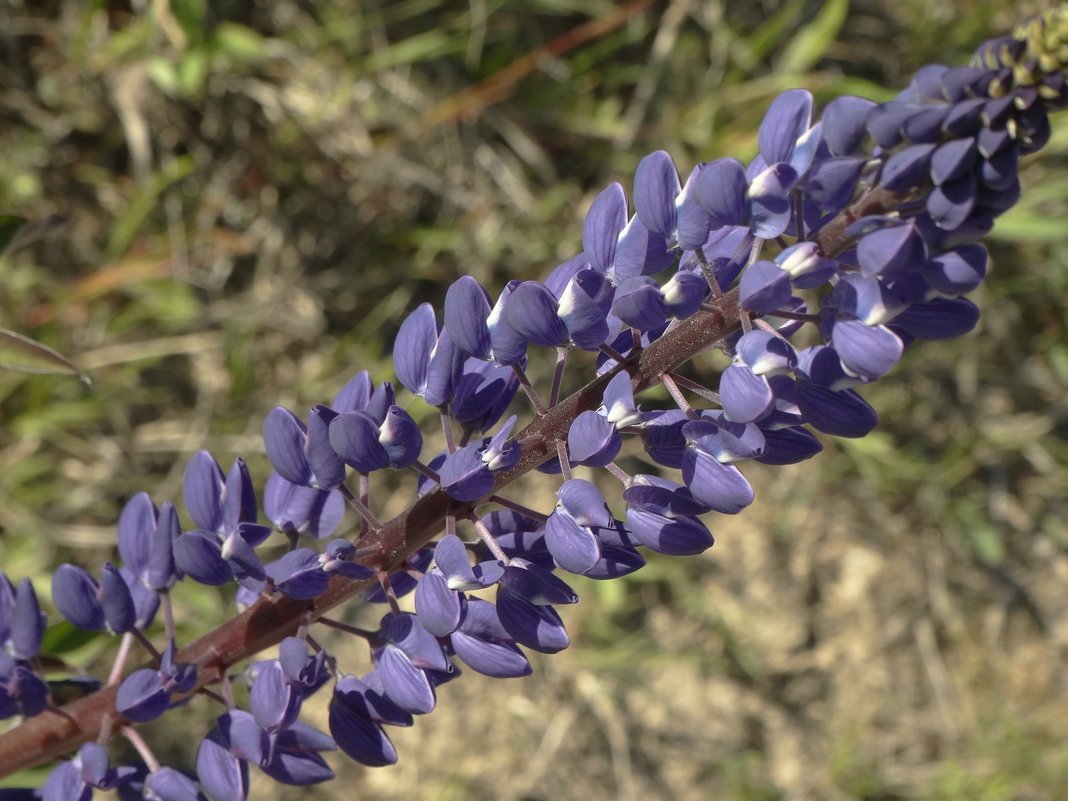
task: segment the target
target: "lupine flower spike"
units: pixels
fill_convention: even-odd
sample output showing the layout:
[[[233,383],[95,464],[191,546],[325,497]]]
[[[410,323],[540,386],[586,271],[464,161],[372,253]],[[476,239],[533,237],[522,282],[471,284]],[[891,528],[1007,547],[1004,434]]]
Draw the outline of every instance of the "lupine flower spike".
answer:
[[[492,294],[467,275],[450,285],[441,314],[425,303],[404,319],[392,350],[398,384],[360,372],[331,399],[300,414],[275,406],[263,422],[265,450],[274,470],[262,493],[268,526],[259,523],[253,479],[241,458],[226,473],[206,451],[192,456],[184,479],[185,524],[174,505],[136,495],[118,520],[118,562],[93,571],[63,564],[53,577],[53,605],[73,626],[143,644],[142,663],[54,715],[39,659],[45,620],[31,582],[0,579],[0,718],[25,718],[0,736],[0,774],[60,758],[43,788],[47,801],[88,800],[96,789],[118,789],[124,798],[237,801],[247,798],[252,768],[279,782],[305,786],[334,776],[323,754],[335,749],[368,766],[390,765],[399,758],[387,732],[435,709],[439,687],[466,670],[504,679],[532,671],[524,649],[554,654],[571,642],[557,608],[578,602],[567,573],[607,580],[642,569],[648,551],[674,556],[696,555],[713,546],[714,514],[738,514],[755,500],[746,463],[789,464],[811,458],[822,449],[816,434],[862,438],[878,420],[859,390],[892,371],[905,349],[920,340],[961,336],[975,325],[979,309],[964,296],[981,283],[988,265],[980,239],[1019,196],[1018,162],[1050,138],[1049,114],[1065,107],[1068,11],[1063,7],[979,48],[969,67],[927,66],[890,102],[838,97],[819,114],[807,90],[787,90],[773,101],[758,131],[759,154],[749,163],[716,158],[681,175],[667,152],[653,152],[636,164],[632,201],[621,183],[598,194],[582,226],[582,250],[541,280],[514,281]],[[220,705],[214,726],[181,764],[162,766],[131,727],[164,715],[199,694]],[[240,614],[194,643],[177,643],[167,593],[185,579],[235,588]],[[418,495],[400,516],[380,522],[372,490],[386,469],[418,474]],[[508,490],[534,468],[560,475],[552,509],[527,509]],[[312,634],[317,624],[348,632],[363,641],[367,659],[342,665]],[[676,369],[714,345],[731,361],[710,387],[682,377]],[[367,632],[327,616],[331,610],[354,599],[383,605],[378,628]],[[307,699],[325,686],[330,694],[329,734],[299,720]],[[539,348],[549,348],[555,375],[549,392],[539,391],[526,373]],[[124,732],[142,755],[134,764],[114,766],[107,738]],[[560,400],[563,373],[589,367],[586,386]],[[664,383],[672,401],[655,409],[641,392]],[[249,657],[274,644],[278,656],[243,667]],[[410,414],[414,397],[433,408],[428,415]],[[416,419],[442,426],[425,438]],[[162,633],[152,624],[161,605],[165,612]],[[427,442],[444,442],[439,453],[423,453]]]

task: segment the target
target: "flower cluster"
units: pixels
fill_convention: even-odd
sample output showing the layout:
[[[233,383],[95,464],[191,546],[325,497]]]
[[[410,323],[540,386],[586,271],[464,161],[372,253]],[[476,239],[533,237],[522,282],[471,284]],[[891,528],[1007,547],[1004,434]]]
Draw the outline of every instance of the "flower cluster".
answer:
[[[31,584],[0,577],[0,712],[27,720],[0,738],[0,767],[75,752],[54,770],[43,791],[45,801],[91,798],[94,788],[117,788],[122,798],[233,801],[247,798],[250,764],[279,782],[308,786],[334,776],[321,753],[338,749],[363,764],[382,767],[398,760],[387,730],[434,710],[438,687],[467,669],[500,679],[531,673],[523,648],[553,654],[570,642],[557,608],[579,599],[560,572],[607,580],[640,570],[647,552],[698,555],[714,543],[704,515],[740,513],[755,497],[740,464],[795,464],[822,449],[813,431],[845,437],[865,436],[877,417],[856,389],[888,373],[911,342],[962,335],[974,326],[979,312],[964,296],[984,278],[987,253],[977,241],[1019,196],[1018,160],[1046,142],[1049,113],[1066,104],[1063,49],[1068,13],[1062,9],[980,48],[971,67],[925,67],[896,99],[880,104],[854,97],[836,98],[816,121],[810,93],[792,89],[774,99],[759,129],[759,154],[748,164],[725,158],[696,165],[683,182],[668,153],[653,152],[636,165],[632,203],[619,183],[599,193],[584,221],[583,252],[559,265],[544,281],[512,281],[494,296],[468,275],[449,286],[442,315],[424,303],[402,323],[392,353],[399,387],[359,372],[331,401],[301,416],[278,406],[264,420],[264,443],[274,472],[266,482],[263,505],[272,526],[260,525],[254,483],[240,458],[226,473],[207,451],[191,458],[183,480],[188,526],[170,502],[158,507],[144,494],[130,499],[118,523],[119,567],[107,563],[97,577],[72,564],[55,571],[52,593],[57,611],[78,628],[122,636],[119,661],[106,685],[50,721],[39,715],[54,703],[38,661],[44,621]],[[132,725],[157,718],[199,692],[221,704],[221,713],[188,766],[162,767]],[[184,579],[215,586],[235,584],[242,613],[203,640],[178,648],[168,590]],[[375,515],[372,489],[384,470],[417,472],[419,497],[404,514],[383,524]],[[553,509],[536,511],[500,493],[532,468],[561,476]],[[308,634],[313,623],[345,631],[367,643],[367,662],[350,674]],[[676,373],[678,367],[714,344],[732,358],[713,388]],[[357,595],[385,609],[375,630],[358,629],[326,616],[330,609]],[[397,399],[400,385],[439,412],[441,435],[428,438]],[[549,393],[539,393],[526,373],[532,345],[556,351]],[[578,350],[597,354],[587,386],[561,400],[565,371]],[[329,734],[299,721],[304,700],[329,686]],[[140,751],[142,763],[114,767],[104,746],[119,731]],[[635,394],[662,383],[675,403],[669,409],[642,409]],[[126,673],[123,665],[132,642],[145,648],[151,663]],[[535,415],[525,427],[509,411],[521,389]],[[160,652],[146,636],[161,608],[166,645]],[[274,642],[278,657],[236,669],[239,662]],[[359,521],[342,531],[348,509]]]

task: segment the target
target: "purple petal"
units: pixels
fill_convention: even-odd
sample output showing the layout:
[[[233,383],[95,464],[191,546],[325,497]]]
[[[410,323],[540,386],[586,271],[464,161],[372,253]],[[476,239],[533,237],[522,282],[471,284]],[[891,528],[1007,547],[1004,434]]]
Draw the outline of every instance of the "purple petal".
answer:
[[[219,731],[215,729],[201,743],[197,753],[196,764],[197,776],[201,785],[214,801],[247,801],[249,788],[248,764],[231,754]]]
[[[850,389],[835,391],[826,388],[812,381],[799,381],[797,385],[797,401],[806,422],[822,432],[836,436],[856,438],[866,436],[877,424],[877,416],[874,410],[854,391]]]
[[[100,604],[104,614],[108,629],[112,632],[118,634],[127,632],[135,626],[137,615],[133,599],[126,583],[116,567],[109,562],[103,566],[99,595]]]
[[[363,370],[349,380],[335,396],[330,405],[330,407],[339,413],[365,409],[370,399],[373,387],[368,371]]]
[[[698,448],[691,447],[687,449],[683,464],[683,479],[695,498],[709,506],[712,510],[728,514],[736,514],[750,504],[754,497],[752,487],[736,467],[723,464],[706,452]]]
[[[586,411],[579,414],[572,423],[569,429],[568,440],[569,457],[573,463],[593,467],[602,467],[610,463],[620,451],[622,444],[621,438],[616,429],[605,417],[595,411]]]
[[[851,96],[834,98],[825,108],[821,117],[823,138],[831,154],[837,156],[850,156],[855,154],[866,134],[865,121],[875,102],[868,99]]]
[[[714,539],[706,526],[695,517],[685,516],[674,518],[657,514],[632,506],[627,507],[627,524],[630,531],[641,543],[652,550],[669,555],[695,555],[703,552],[713,545]]]
[[[792,289],[789,275],[773,262],[763,261],[754,262],[742,275],[739,291],[742,305],[751,311],[762,313],[773,312],[787,305],[790,299]]]
[[[607,272],[613,265],[618,238],[627,221],[627,198],[622,186],[618,183],[613,183],[599,194],[592,204],[585,218],[583,233],[583,247],[593,266],[603,272]]]
[[[10,652],[16,659],[27,660],[33,659],[39,654],[45,626],[45,615],[40,610],[35,591],[29,578],[23,578],[17,587],[14,613],[10,625]]]
[[[267,516],[277,527],[286,532],[294,532],[321,539],[330,536],[344,518],[345,504],[339,492],[323,490],[292,484],[276,473],[272,473],[265,486],[264,505]]]
[[[409,466],[418,459],[423,443],[422,435],[417,423],[406,411],[397,405],[392,405],[388,411],[379,431],[378,440],[385,452],[390,466],[394,469],[402,469]]]
[[[471,598],[468,605],[468,612],[459,630],[452,633],[450,641],[457,656],[475,671],[492,677],[505,678],[529,675],[532,671],[529,661],[516,645],[501,624],[494,604],[477,598]]]
[[[646,229],[668,239],[673,235],[676,225],[676,210],[675,201],[681,190],[681,186],[677,170],[670,156],[665,151],[659,150],[648,155],[640,160],[635,172],[633,188],[635,210],[638,218]]]
[[[259,672],[250,688],[249,697],[250,710],[257,725],[270,733],[284,729],[298,717],[300,711],[302,696],[299,692],[294,692],[292,687],[287,681],[279,661],[271,660],[264,669]]]
[[[789,192],[798,177],[797,172],[787,164],[779,163],[772,165],[753,177],[749,185],[747,196],[749,201],[751,226],[754,234],[759,238],[770,239],[782,235],[790,226],[793,213]]]
[[[361,473],[369,473],[389,466],[389,457],[385,449],[379,441],[379,425],[368,413],[360,411],[342,413],[331,421],[329,432],[330,443],[341,460]]]
[[[104,614],[97,597],[99,585],[88,573],[81,568],[70,564],[62,564],[54,571],[52,579],[52,595],[53,603],[62,616],[76,627],[86,631],[102,631],[105,627]]]
[[[547,547],[558,565],[569,572],[581,574],[593,567],[601,557],[601,549],[599,541],[589,528],[581,526],[570,516],[558,512],[551,515],[546,522],[545,539]]]
[[[875,379],[889,371],[899,360],[904,347],[900,338],[883,325],[869,326],[858,320],[839,320],[834,324],[831,343],[839,355],[846,368],[851,372],[868,379]]]
[[[575,520],[581,525],[586,526],[610,527],[612,523],[612,517],[603,494],[590,482],[584,479],[572,479],[563,483],[557,492],[560,506]]]
[[[468,445],[447,456],[439,471],[440,484],[443,490],[451,497],[460,501],[474,501],[488,494],[492,489],[494,480],[493,475],[481,458],[480,449],[475,445]]]
[[[146,722],[162,716],[170,706],[170,694],[163,686],[163,680],[157,671],[149,669],[140,669],[132,673],[123,680],[116,695],[116,710],[132,722]]]
[[[463,618],[466,606],[463,595],[449,587],[448,583],[439,569],[430,571],[423,576],[415,590],[416,613],[422,626],[431,634],[437,637],[444,637],[455,631]]]
[[[772,406],[774,399],[768,380],[765,376],[755,374],[751,368],[744,364],[731,364],[723,372],[720,379],[719,393],[722,407],[728,419],[735,422],[751,422],[762,418]]]
[[[808,129],[811,124],[813,101],[811,93],[804,89],[791,89],[783,92],[772,101],[759,127],[758,138],[760,152],[766,163],[789,162],[797,141]]]
[[[319,489],[328,490],[338,487],[345,479],[345,465],[334,450],[329,439],[329,425],[338,416],[333,410],[319,404],[309,411],[305,452],[307,461],[315,477],[315,484]]]
[[[421,396],[426,386],[427,374],[431,353],[438,339],[438,331],[433,307],[428,303],[422,303],[405,318],[394,340],[393,357],[395,371],[400,382],[414,394]]]
[[[143,578],[144,585],[154,590],[160,591],[170,588],[178,580],[177,569],[174,560],[173,545],[181,534],[180,525],[176,510],[172,503],[167,502],[160,508],[157,526],[152,529],[147,538],[150,548]]]
[[[150,773],[145,782],[145,787],[147,791],[155,794],[159,801],[204,801],[204,797],[200,793],[196,782],[184,774],[172,768],[164,766]],[[153,797],[146,794],[146,798]]]
[[[156,528],[157,510],[147,494],[142,492],[131,497],[122,510],[118,523],[118,544],[120,555],[123,561],[137,576],[145,575],[150,556],[149,534]]]
[[[366,707],[361,690],[350,689],[350,684],[359,684],[362,691],[366,690],[358,680],[350,676],[338,681],[329,709],[329,728],[338,745],[348,756],[364,765],[378,767],[395,764],[397,760],[397,753],[392,743],[379,724],[368,717],[361,710]]]
[[[731,158],[719,158],[703,166],[696,180],[694,191],[694,199],[709,215],[713,228],[747,224],[749,216],[749,207],[746,194],[749,184],[744,167],[739,160]]]
[[[268,458],[276,471],[290,482],[303,485],[311,485],[314,479],[312,471],[304,451],[306,436],[306,429],[303,423],[290,411],[280,406],[275,406],[264,421],[264,441]]]
[[[497,596],[497,610],[500,622],[508,633],[516,642],[543,653],[556,653],[569,646],[569,639],[560,617],[552,607],[534,604],[519,594],[509,591],[503,585]]]
[[[491,340],[487,320],[492,310],[488,294],[474,278],[465,274],[452,284],[447,291],[444,306],[444,327],[452,340],[461,351],[476,358],[484,360],[490,358]]]
[[[557,313],[558,306],[556,298],[540,283],[533,281],[525,281],[516,286],[509,296],[505,311],[509,325],[524,338],[531,343],[544,347],[556,347],[564,344],[570,339],[566,326]]]
[[[221,500],[225,489],[225,479],[217,461],[206,451],[200,450],[188,461],[183,480],[183,496],[188,514],[197,527],[209,531],[221,531],[223,523],[223,512]]]
[[[387,644],[379,656],[377,664],[385,692],[391,700],[404,710],[413,714],[427,714],[433,710],[436,703],[435,692],[425,672],[421,669],[414,666],[406,655],[397,646]]]
[[[188,575],[198,582],[212,586],[221,586],[233,580],[233,571],[221,555],[221,546],[215,536],[198,531],[192,531],[184,533],[175,540],[173,550],[176,565]]]

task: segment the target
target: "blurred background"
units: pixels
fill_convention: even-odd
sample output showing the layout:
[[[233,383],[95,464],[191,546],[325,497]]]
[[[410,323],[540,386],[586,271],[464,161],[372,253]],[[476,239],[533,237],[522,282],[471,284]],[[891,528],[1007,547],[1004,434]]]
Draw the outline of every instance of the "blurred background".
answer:
[[[275,403],[299,410],[328,399],[358,369],[387,380],[392,337],[405,312],[468,272],[496,292],[510,278],[538,278],[580,249],[582,215],[597,192],[614,179],[628,186],[638,159],[655,148],[670,151],[684,175],[696,160],[755,154],[757,125],[770,98],[787,87],[807,86],[821,105],[845,92],[888,100],[926,62],[963,63],[980,40],[1004,33],[1046,4],[971,0],[921,1],[560,0],[168,1],[7,0],[0,4],[0,214],[67,221],[0,263],[0,325],[40,340],[73,359],[94,381],[0,371],[0,567],[13,578],[29,575],[47,596],[50,570],[64,560],[94,567],[113,555],[117,511],[135,491],[177,501],[188,456],[207,447],[225,467],[242,454],[260,482],[268,473],[259,437],[263,416]],[[1068,128],[1061,119],[1048,148],[1022,165],[1024,197],[991,236],[992,276],[975,297],[985,314],[971,336],[914,349],[893,374],[864,393],[882,417],[876,433],[860,441],[826,441],[826,453],[799,467],[748,470],[758,501],[740,517],[709,520],[718,544],[699,559],[656,558],[633,578],[607,584],[575,582],[584,600],[566,614],[574,645],[520,681],[494,681],[471,674],[441,689],[436,712],[394,736],[402,763],[372,771],[334,757],[341,780],[303,792],[257,780],[253,799],[682,799],[1068,799],[1068,444],[1068,340],[1063,298],[1068,284]],[[54,627],[48,647],[80,670],[105,672],[109,643]],[[200,719],[156,731],[162,759],[191,760],[188,733],[209,727],[205,704]],[[182,587],[175,595],[186,615],[205,621],[225,607],[213,590]]]

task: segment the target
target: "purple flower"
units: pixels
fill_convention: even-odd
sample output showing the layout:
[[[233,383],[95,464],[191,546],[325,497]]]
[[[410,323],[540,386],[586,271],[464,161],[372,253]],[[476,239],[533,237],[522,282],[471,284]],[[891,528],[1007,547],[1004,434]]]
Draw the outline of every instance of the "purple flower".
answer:
[[[95,743],[87,743],[81,747],[76,755],[70,760],[62,763],[53,770],[45,784],[42,795],[43,801],[87,801],[92,798],[94,789],[110,790],[127,781],[134,775],[135,769],[131,767],[112,768],[106,749]]]

